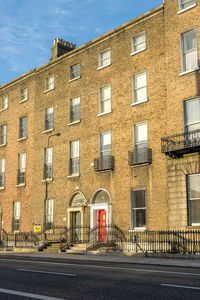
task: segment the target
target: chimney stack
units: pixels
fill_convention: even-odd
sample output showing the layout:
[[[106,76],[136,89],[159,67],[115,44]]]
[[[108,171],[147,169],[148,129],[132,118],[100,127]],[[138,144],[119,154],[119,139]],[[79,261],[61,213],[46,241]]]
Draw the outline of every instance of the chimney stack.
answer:
[[[52,49],[52,56],[50,60],[54,60],[58,57],[76,48],[76,44],[73,44],[69,42],[65,41],[64,40],[59,38],[55,38],[54,41],[54,43]]]

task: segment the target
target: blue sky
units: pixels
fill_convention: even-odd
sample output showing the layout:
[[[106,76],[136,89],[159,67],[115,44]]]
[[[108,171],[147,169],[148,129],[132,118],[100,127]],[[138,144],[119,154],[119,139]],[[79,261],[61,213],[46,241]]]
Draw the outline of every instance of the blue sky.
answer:
[[[144,0],[140,1],[136,0],[0,0],[0,10],[1,14],[0,23],[0,85],[1,85],[13,79],[34,68],[42,65],[48,62],[51,55],[51,48],[53,44],[53,39],[57,37],[62,38],[79,46],[111,30],[148,11],[162,4],[163,0]]]

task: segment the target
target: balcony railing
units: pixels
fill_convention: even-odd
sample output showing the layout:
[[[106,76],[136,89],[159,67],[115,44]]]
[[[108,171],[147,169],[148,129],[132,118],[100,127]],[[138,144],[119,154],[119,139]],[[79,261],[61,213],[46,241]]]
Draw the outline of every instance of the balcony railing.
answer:
[[[98,172],[108,170],[114,170],[114,165],[115,161],[114,156],[110,155],[106,155],[108,156],[104,156],[97,158],[94,159],[94,171]]]
[[[150,148],[144,148],[142,149],[137,149],[128,152],[128,162],[129,166],[133,166],[143,164],[151,164],[152,162],[152,149]]]
[[[170,157],[174,158],[178,158],[183,157],[184,154],[197,152],[200,151],[200,128],[196,130],[190,131],[188,132],[170,136],[168,137],[161,138],[161,152],[164,153]]]

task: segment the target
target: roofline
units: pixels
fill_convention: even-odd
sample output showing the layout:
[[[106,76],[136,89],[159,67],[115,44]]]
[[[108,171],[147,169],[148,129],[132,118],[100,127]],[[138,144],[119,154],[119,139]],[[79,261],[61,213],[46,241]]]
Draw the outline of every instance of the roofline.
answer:
[[[11,81],[0,86],[0,91],[21,81],[24,79],[34,75],[57,64],[61,61],[65,60],[79,53],[100,43],[101,42],[106,40],[114,36],[120,32],[129,28],[130,27],[142,22],[145,20],[150,18],[158,14],[163,11],[164,7],[163,3],[162,5],[159,6],[143,14],[112,30],[90,41],[79,47],[74,49],[69,52],[64,54],[53,61],[51,61],[37,68],[35,68],[14,79]]]

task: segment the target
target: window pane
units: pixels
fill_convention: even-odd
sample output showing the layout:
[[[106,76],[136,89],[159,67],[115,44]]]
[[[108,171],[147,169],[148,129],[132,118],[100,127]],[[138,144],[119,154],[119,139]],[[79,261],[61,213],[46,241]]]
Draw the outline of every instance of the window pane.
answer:
[[[111,111],[111,101],[109,100],[105,100],[107,101],[103,101],[102,104],[102,112],[107,112]]]
[[[100,89],[100,94],[101,100],[103,100],[111,98],[111,87],[109,86],[107,86]]]
[[[53,152],[53,148],[52,147],[50,148],[46,148],[46,155],[45,160],[46,158],[46,164],[51,164],[52,162],[53,157],[52,159]]]
[[[21,155],[20,153],[19,160],[19,169],[21,170],[26,168],[26,153],[22,153]]]
[[[145,206],[145,190],[142,190],[138,191],[133,191],[133,208],[144,208]]]
[[[198,65],[198,61],[197,50],[192,50],[194,51],[191,51],[185,54],[185,69],[187,70],[191,70],[197,67]]]
[[[192,201],[191,202],[191,210],[192,220],[192,224],[200,224],[200,200],[194,200]]]
[[[191,123],[196,123],[200,122],[200,98],[195,99],[191,100],[185,102],[186,114],[186,125],[193,124]]]
[[[1,162],[0,167],[0,172],[4,173],[5,171],[5,158],[3,158],[2,160],[1,158],[0,164]]]
[[[200,174],[195,174],[197,175],[193,175],[189,176],[189,189],[190,199],[198,199],[196,198],[200,199]],[[199,213],[200,215],[200,210]]]
[[[104,66],[110,64],[110,49],[109,49],[105,51],[101,53],[100,52],[99,58],[99,62],[100,66]]]
[[[139,102],[143,101],[147,99],[147,90],[145,86],[144,88],[143,88],[136,90],[136,98],[137,102]]]
[[[138,210],[134,210],[133,214],[135,215],[133,215],[134,221],[134,227],[145,227],[146,225],[146,210],[144,209],[140,209]]]
[[[146,86],[146,72],[144,73],[140,73],[142,74],[135,75],[135,87],[136,89],[140,88],[144,86]]]
[[[139,143],[143,142],[148,140],[147,131],[147,123],[144,123],[140,124],[136,124],[135,127],[135,138],[136,144]]]
[[[71,143],[71,158],[79,157],[79,141],[74,141],[72,142]]]
[[[184,33],[184,52],[188,51],[197,47],[197,39],[196,30],[194,30]]]

